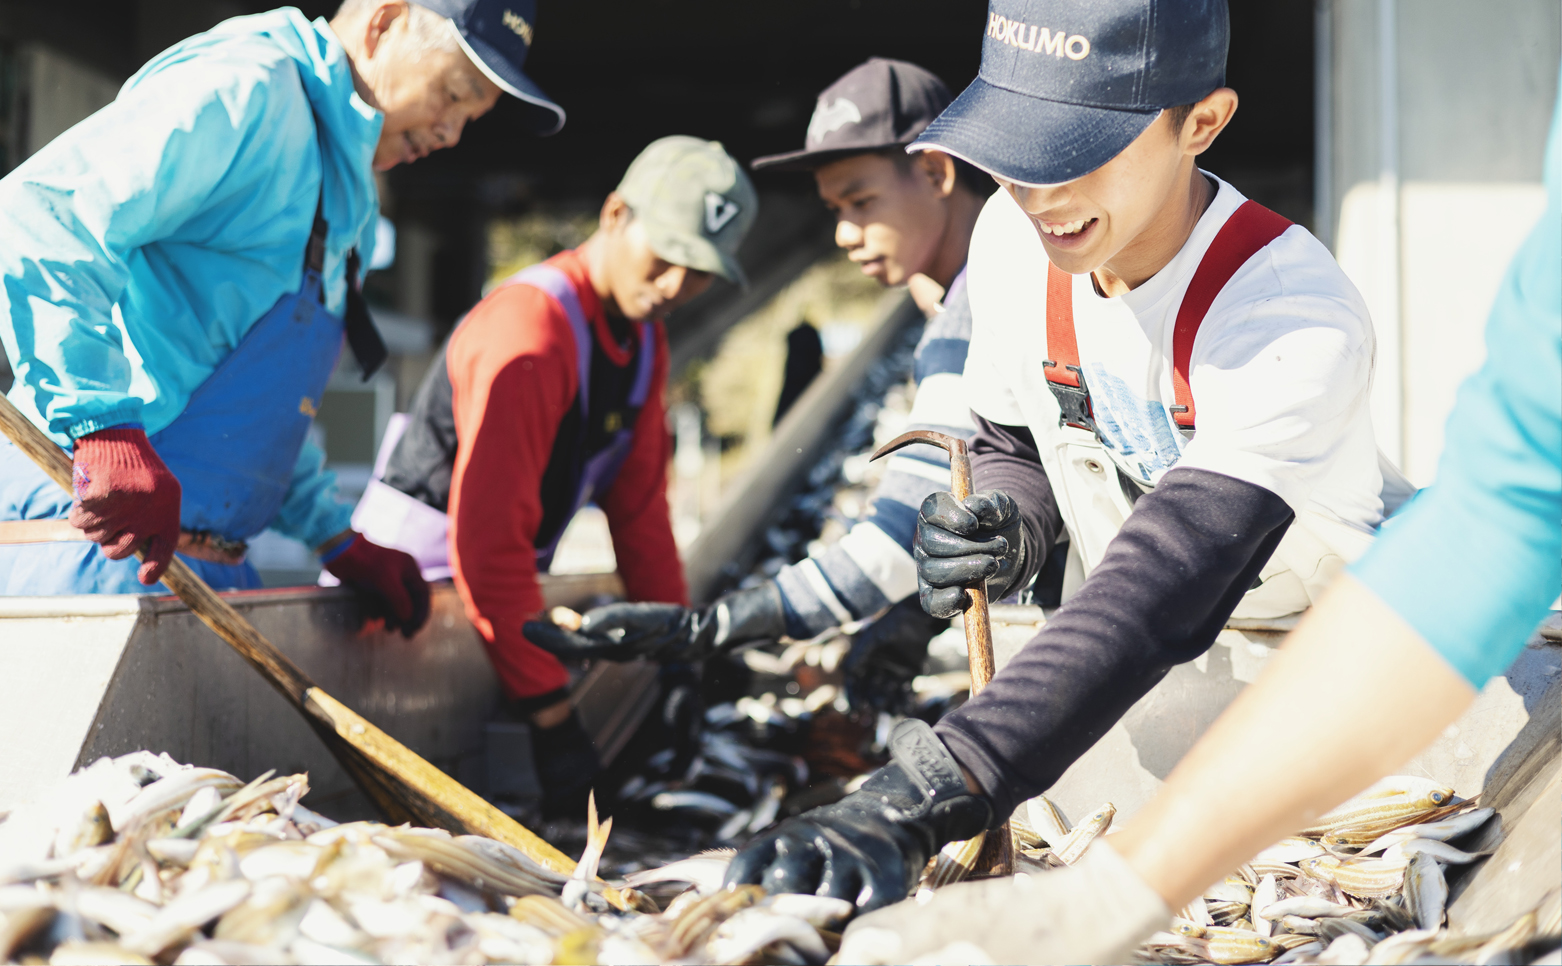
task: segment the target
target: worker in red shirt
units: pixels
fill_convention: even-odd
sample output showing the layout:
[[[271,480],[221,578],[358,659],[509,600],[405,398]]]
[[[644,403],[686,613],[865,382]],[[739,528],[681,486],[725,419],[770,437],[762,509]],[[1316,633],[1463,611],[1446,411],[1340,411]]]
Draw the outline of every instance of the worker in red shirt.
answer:
[[[521,627],[545,610],[537,574],[547,570],[562,533],[575,513],[590,501],[604,509],[629,600],[689,603],[669,517],[665,480],[670,451],[663,398],[670,360],[661,317],[703,292],[717,275],[741,283],[744,279],[735,252],[757,213],[757,196],[741,167],[715,142],[677,135],[656,140],[639,155],[601,209],[598,230],[583,244],[515,274],[479,302],[457,326],[420,388],[388,457],[354,514],[355,524],[376,542],[411,552],[428,578],[453,577],[471,620],[481,633],[507,698],[506,715],[529,723],[545,815],[569,814],[581,808],[600,766],[596,753],[568,700],[568,674],[557,658],[525,640]]]

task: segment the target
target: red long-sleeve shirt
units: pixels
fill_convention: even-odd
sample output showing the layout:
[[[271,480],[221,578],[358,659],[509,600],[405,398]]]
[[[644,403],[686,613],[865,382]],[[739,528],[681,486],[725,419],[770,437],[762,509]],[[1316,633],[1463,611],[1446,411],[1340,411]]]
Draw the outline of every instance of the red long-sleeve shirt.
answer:
[[[543,517],[541,485],[561,422],[576,403],[579,381],[574,339],[564,309],[550,296],[527,284],[500,287],[476,305],[451,337],[446,354],[458,446],[449,500],[451,566],[468,615],[483,637],[506,692],[512,697],[538,696],[566,685],[568,676],[557,660],[522,637],[521,626],[545,610],[537,575],[535,539]],[[650,391],[636,421],[631,449],[612,486],[596,498],[608,518],[619,571],[630,599],[687,604],[687,590],[671,529],[666,493],[666,473],[670,450],[663,397],[669,364],[665,330],[659,320],[653,324],[655,351]],[[548,261],[571,279],[595,338],[594,349],[616,365],[628,367],[635,352],[617,345],[579,254],[566,250]]]

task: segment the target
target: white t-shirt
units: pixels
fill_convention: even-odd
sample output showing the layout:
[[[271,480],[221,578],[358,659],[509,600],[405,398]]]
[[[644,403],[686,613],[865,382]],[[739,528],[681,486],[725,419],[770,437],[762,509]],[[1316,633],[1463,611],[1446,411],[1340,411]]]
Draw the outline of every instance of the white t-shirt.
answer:
[[[1196,412],[1196,435],[1189,441],[1176,429],[1167,408],[1175,404],[1171,365],[1174,322],[1182,297],[1206,250],[1229,216],[1247,199],[1213,175],[1219,191],[1181,251],[1158,274],[1120,298],[1103,298],[1088,274],[1074,276],[1073,309],[1079,354],[1107,454],[1127,476],[1151,487],[1173,466],[1204,469],[1255,484],[1277,494],[1302,517],[1304,510],[1369,535],[1381,524],[1383,479],[1368,406],[1374,348],[1373,330],[1365,303],[1327,249],[1301,226],[1292,226],[1239,269],[1212,303],[1194,341],[1189,379]],[[1059,428],[1059,409],[1045,379],[1047,256],[1033,226],[1008,193],[1000,190],[986,203],[972,238],[968,278],[973,329],[964,382],[972,410],[993,422],[1030,428],[1049,474],[1065,430]],[[1091,524],[1089,506],[1060,506],[1071,531]]]

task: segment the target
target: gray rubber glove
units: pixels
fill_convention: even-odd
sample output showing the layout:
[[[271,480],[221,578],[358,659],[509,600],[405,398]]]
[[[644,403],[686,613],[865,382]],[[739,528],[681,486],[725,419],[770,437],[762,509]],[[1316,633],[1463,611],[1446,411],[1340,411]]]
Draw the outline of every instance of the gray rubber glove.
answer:
[[[898,724],[890,740],[892,762],[874,774],[860,789],[836,803],[811,810],[750,841],[729,863],[725,884],[758,883],[768,891],[824,895],[850,900],[866,911],[903,899],[915,885],[929,858],[948,842],[967,839],[993,824],[995,812],[987,796],[969,792],[959,765],[925,722],[910,718]]]
[[[1148,886],[1108,844],[1097,841],[1073,867],[1051,872],[961,883],[939,889],[928,902],[909,900],[858,918],[847,929],[835,961],[855,964],[926,963],[1129,963],[1135,946],[1169,923],[1171,912],[1158,894]]]
[[[998,490],[974,493],[958,502],[949,491],[932,492],[920,506],[913,550],[918,576],[919,599],[924,610],[935,618],[950,618],[966,609],[967,595],[965,587],[985,578],[990,601],[1002,598],[1025,568],[1025,547],[1019,511],[1015,501],[1005,492]]]
[[[842,665],[848,699],[853,708],[904,713],[911,703],[911,681],[923,672],[930,640],[950,625],[948,620],[930,617],[923,611],[917,598],[909,597],[892,607],[856,637]]]
[[[584,613],[579,631],[572,631],[544,621],[526,622],[522,631],[529,641],[560,657],[624,661],[647,659],[666,663],[698,661],[754,642],[775,640],[785,633],[785,614],[779,589],[769,581],[755,588],[729,593],[701,610],[663,603],[618,603],[596,608]]]

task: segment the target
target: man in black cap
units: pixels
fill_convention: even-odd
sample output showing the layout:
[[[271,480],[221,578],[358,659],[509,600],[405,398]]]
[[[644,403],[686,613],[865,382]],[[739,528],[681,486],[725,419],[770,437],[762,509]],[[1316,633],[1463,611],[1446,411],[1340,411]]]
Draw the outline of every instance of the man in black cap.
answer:
[[[994,182],[977,168],[935,149],[911,157],[904,150],[953,99],[947,87],[927,70],[903,61],[872,58],[844,75],[819,95],[802,150],[757,159],[753,168],[812,171],[822,198],[837,218],[836,242],[863,271],[886,286],[908,284],[929,319],[916,352],[917,395],[911,415],[911,426],[964,437],[971,432],[970,414],[960,384],[971,327],[963,273],[971,231]],[[568,656],[692,660],[783,636],[805,640],[830,628],[889,610],[857,637],[845,664],[849,697],[857,707],[902,709],[912,680],[923,669],[928,641],[949,622],[926,615],[918,604],[911,546],[918,504],[950,478],[946,455],[924,447],[893,456],[862,521],[821,554],[787,567],[759,587],[733,592],[701,610],[651,603],[615,604],[587,612],[577,634],[545,624],[528,624],[528,636],[541,646]]]
[[[557,131],[565,116],[521,71],[534,34],[535,0],[347,0],[333,19],[311,21],[291,7],[226,21],[157,55],[128,81],[115,100],[41,149],[0,183],[0,335],[17,378],[10,400],[73,454],[75,493],[66,495],[16,448],[0,445],[0,594],[153,593],[176,550],[207,582],[220,589],[260,586],[244,542],[268,527],[306,543],[334,576],[367,595],[389,623],[410,635],[428,618],[430,593],[411,557],[358,535],[308,430],[345,339],[368,377],[386,356],[358,289],[374,243],[378,204],[375,174],[457,144],[465,127],[508,93],[525,101],[524,123],[537,134]]]
[[[1053,0],[992,0],[979,77],[912,146],[964,156],[1000,181],[972,236],[970,287],[974,324],[964,383],[977,428],[972,444],[975,493],[961,502],[940,491],[921,504],[915,548],[921,603],[933,616],[957,613],[977,580],[996,598],[1026,584],[1064,538],[1083,584],[984,691],[937,725],[903,721],[891,739],[892,763],[843,801],[801,816],[752,842],[732,861],[728,881],[852,898],[866,909],[902,898],[939,847],[1000,825],[1021,802],[1047,788],[1173,666],[1204,653],[1232,613],[1269,618],[1303,609],[1346,562],[1363,552],[1402,488],[1396,470],[1380,466],[1368,410],[1373,334],[1363,301],[1326,250],[1302,228],[1259,206],[1195,164],[1236,112],[1237,95],[1225,86],[1226,1],[1115,0],[1086,6]],[[897,911],[876,926],[894,940],[842,949],[843,961],[906,961],[948,942],[952,927],[996,961],[1033,960],[1039,936],[1085,928],[1103,910],[1072,906],[1056,889],[1007,883],[992,890],[942,889],[929,905]],[[1080,876],[1124,896],[1124,915],[1153,919],[1167,910],[1100,844],[1079,860]],[[981,918],[980,909],[1018,909],[1015,922]],[[1060,961],[1100,961],[1067,945]]]

